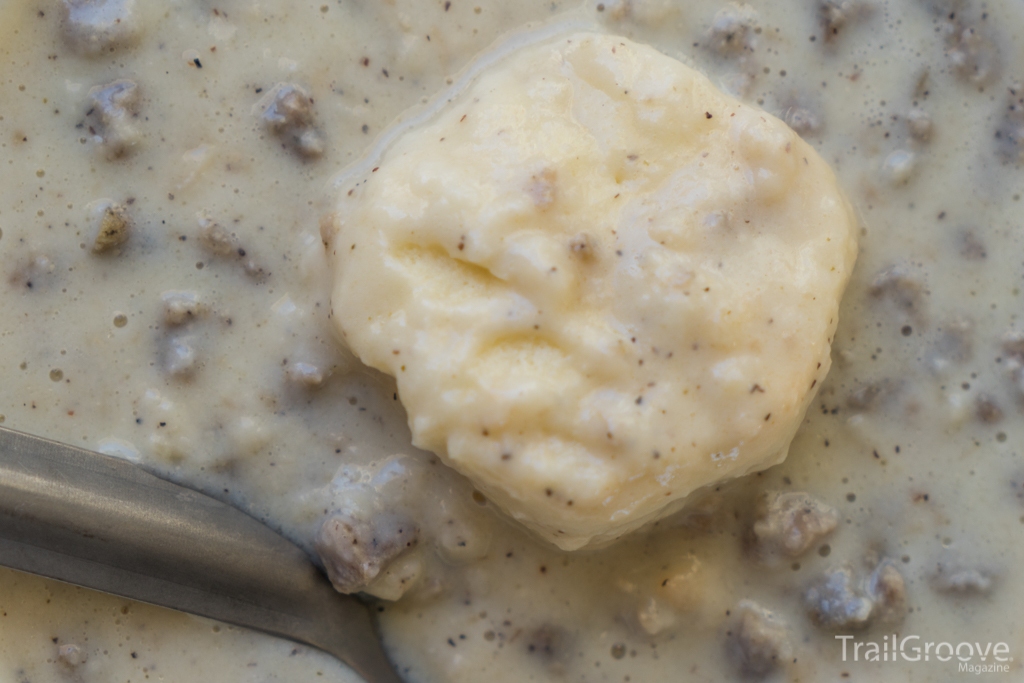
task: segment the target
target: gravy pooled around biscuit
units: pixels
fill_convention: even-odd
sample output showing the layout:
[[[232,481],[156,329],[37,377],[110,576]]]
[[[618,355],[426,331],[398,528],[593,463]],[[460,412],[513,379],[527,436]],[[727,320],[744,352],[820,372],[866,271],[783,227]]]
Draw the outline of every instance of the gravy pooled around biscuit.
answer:
[[[326,236],[336,271],[332,315],[348,345],[366,364],[395,376],[416,446],[436,452],[509,514],[564,550],[602,544],[679,508],[693,491],[782,462],[815,390],[828,371],[839,302],[856,256],[854,216],[826,162],[781,121],[718,91],[703,75],[650,48],[612,35],[580,34],[521,50],[486,70],[433,120],[401,135],[359,185],[345,187]]]

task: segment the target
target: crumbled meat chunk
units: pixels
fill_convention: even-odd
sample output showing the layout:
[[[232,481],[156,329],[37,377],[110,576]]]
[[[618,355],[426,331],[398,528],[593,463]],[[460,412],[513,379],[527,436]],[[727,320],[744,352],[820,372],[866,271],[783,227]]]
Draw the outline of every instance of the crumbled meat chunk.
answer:
[[[939,593],[954,595],[973,596],[986,595],[991,591],[994,581],[991,573],[975,568],[961,569],[953,569],[944,565],[940,564],[930,580],[930,586]]]
[[[842,28],[848,24],[865,16],[869,10],[868,6],[857,0],[820,0],[817,4],[818,20],[826,43],[836,40]]]
[[[921,320],[924,316],[924,300],[925,290],[921,279],[913,274],[907,266],[901,265],[894,265],[882,270],[876,275],[869,288],[869,294],[875,298],[890,301],[903,316],[916,320]]]
[[[914,176],[917,169],[917,156],[912,150],[899,149],[889,153],[882,164],[882,173],[887,181],[894,186],[899,186],[908,183]]]
[[[964,229],[958,236],[959,253],[965,259],[973,261],[981,261],[986,259],[988,255],[986,246],[975,230],[971,229]]]
[[[56,269],[55,265],[49,256],[42,254],[34,254],[28,256],[19,266],[15,268],[9,277],[8,282],[14,286],[30,290],[38,290],[50,280]]]
[[[311,160],[321,157],[325,150],[325,142],[322,134],[317,129],[313,112],[314,100],[300,85],[286,83],[281,83],[274,87],[261,102],[262,118],[267,128],[274,133],[285,147],[304,159]]]
[[[780,98],[781,105],[779,115],[794,131],[804,137],[819,132],[823,127],[823,116],[821,103],[816,96],[807,91],[800,91],[794,90]]]
[[[1007,102],[1005,106],[1003,116],[995,132],[996,152],[998,157],[1005,162],[1012,163],[1019,163],[1024,157],[1024,84],[1016,83],[1009,87]]]
[[[1000,53],[998,47],[985,30],[976,26],[966,26],[960,19],[960,14],[954,14],[952,18],[945,22],[942,28],[945,35],[946,49],[946,56],[958,77],[970,84],[980,86],[990,83],[998,74],[1000,63]]]
[[[802,492],[768,492],[761,499],[753,529],[759,552],[766,558],[782,556],[794,558],[803,554],[834,531],[838,522],[838,514],[835,509]]]
[[[1004,336],[1002,346],[1003,352],[1013,360],[1019,362],[1024,362],[1024,333],[1014,331],[1010,331]]]
[[[810,587],[804,594],[804,601],[813,622],[824,629],[832,631],[851,631],[866,628],[870,621],[873,605],[872,601],[856,584],[851,570],[845,567],[827,572],[822,579]]]
[[[1004,336],[1002,347],[1005,357],[1004,368],[1013,382],[1020,398],[1024,401],[1024,333],[1016,331],[1011,331]]]
[[[198,422],[186,402],[175,402],[155,388],[149,388],[133,403],[133,411],[148,436],[145,448],[159,460],[169,464],[177,465],[189,460],[195,462],[203,460],[212,464],[219,456],[217,449],[199,446],[208,444],[209,440],[201,440]]]
[[[891,560],[882,559],[865,580],[857,580],[849,567],[834,569],[828,572],[804,593],[804,603],[813,622],[821,628],[831,631],[850,631],[863,629],[873,623],[896,625],[904,618],[908,610],[905,580]]]
[[[435,579],[432,586],[424,586],[424,564],[419,552],[413,551],[404,554],[389,564],[385,565],[377,577],[364,588],[363,592],[383,600],[395,601],[401,598],[415,588],[418,597],[424,597],[428,594],[436,595],[439,588]]]
[[[57,659],[60,664],[69,669],[74,669],[80,666],[86,662],[88,658],[87,654],[79,645],[70,643],[59,645]]]
[[[970,9],[967,2],[959,0],[929,0],[927,3],[938,21],[938,30],[944,37],[946,56],[955,74],[962,80],[972,85],[983,86],[993,81],[998,74],[1001,64],[1001,57],[999,48],[983,26],[969,18]]]
[[[544,624],[532,631],[526,640],[525,645],[527,652],[544,660],[550,665],[558,666],[559,660],[565,660],[572,656],[571,647],[573,638],[571,632],[564,627],[554,624]]]
[[[705,46],[712,51],[721,56],[734,56],[753,51],[756,45],[756,33],[758,21],[758,14],[750,5],[731,3],[716,13],[706,34]]]
[[[294,384],[309,388],[314,388],[322,385],[325,379],[325,372],[319,367],[311,363],[298,361],[287,364],[285,372],[287,379]]]
[[[97,254],[115,251],[127,242],[131,233],[132,223],[125,206],[114,203],[107,203],[99,210],[98,223],[95,238],[92,245],[92,252]]]
[[[1015,498],[1020,505],[1024,506],[1024,478],[1019,473],[1017,476],[1010,480],[1009,485],[1013,489]]]
[[[201,212],[198,216],[199,229],[198,240],[201,247],[210,254],[217,257],[240,262],[246,274],[258,282],[264,282],[269,275],[249,254],[247,250],[242,246],[236,234],[230,232],[217,222],[211,219]]]
[[[700,532],[709,532],[720,527],[724,515],[732,513],[727,512],[724,503],[724,496],[718,491],[710,491],[700,495],[695,495],[693,502],[687,505],[677,518],[681,526]]]
[[[915,108],[906,114],[905,118],[908,131],[912,139],[920,143],[925,143],[930,142],[934,134],[934,127],[933,122],[929,114],[920,108]]]
[[[1003,411],[994,397],[988,394],[979,394],[975,399],[975,415],[980,422],[987,424],[995,424],[999,422],[1003,419],[1004,415]]]
[[[640,25],[653,26],[662,25],[676,15],[679,10],[678,3],[673,0],[602,0],[599,4],[601,16],[609,20],[620,22],[628,21]]]
[[[164,323],[169,326],[179,326],[195,320],[206,313],[207,307],[201,300],[198,294],[191,291],[170,290],[160,294],[164,309],[163,318]]]
[[[133,152],[140,143],[141,135],[134,121],[138,118],[141,103],[140,90],[136,83],[127,79],[119,79],[109,84],[92,88],[89,92],[89,108],[86,115],[88,129],[101,146],[107,159],[112,160],[126,156]]]
[[[868,580],[867,587],[867,592],[873,603],[871,618],[872,622],[890,625],[896,625],[904,619],[908,608],[905,579],[891,560],[882,560],[873,571]]]
[[[363,590],[381,571],[385,565],[416,544],[418,537],[418,528],[402,516],[381,511],[372,515],[363,515],[351,510],[342,510],[324,519],[315,539],[314,546],[335,589],[343,593],[353,593]]]
[[[62,0],[61,7],[64,38],[71,50],[81,55],[97,55],[134,44],[142,31],[135,10],[135,0]]]
[[[424,464],[420,459],[409,456],[396,456],[368,466],[343,465],[331,485],[338,508],[324,518],[314,540],[314,548],[321,559],[330,579],[337,590],[344,593],[362,592],[392,563],[417,546],[421,532],[420,526],[413,521],[417,515],[400,502],[408,499],[410,489],[423,487]],[[420,570],[415,567],[417,561],[411,559],[407,565],[396,565],[391,577],[383,576],[381,582],[375,585],[384,598],[394,588],[409,588],[401,585],[401,579],[417,580]]]
[[[245,274],[257,282],[263,282],[269,277],[269,273],[265,269],[252,259],[242,257],[241,261]]]
[[[676,617],[672,609],[654,597],[650,597],[643,602],[637,611],[637,620],[643,631],[652,636],[656,635],[675,625]]]
[[[851,392],[847,398],[847,406],[854,410],[867,412],[877,408],[899,392],[900,384],[886,378],[876,381],[863,383]]]
[[[752,601],[744,600],[738,605],[736,621],[726,636],[726,652],[730,661],[743,677],[751,679],[761,679],[772,673],[780,664],[791,656],[791,647],[786,626],[776,615]]]
[[[217,256],[237,256],[240,249],[237,238],[215,221],[200,219],[199,243],[209,254]]]
[[[787,109],[784,115],[785,122],[796,132],[802,136],[804,136],[818,132],[822,126],[821,118],[819,113],[806,106],[794,106]]]
[[[939,335],[927,355],[927,359],[932,368],[936,371],[941,372],[955,365],[962,365],[970,361],[973,356],[973,347],[974,325],[971,320],[963,317],[958,317],[945,321],[939,331]]]
[[[187,378],[195,372],[198,366],[198,352],[196,346],[196,338],[192,335],[171,335],[164,340],[163,359],[164,370],[170,375],[179,378]]]
[[[706,32],[702,44],[705,49],[722,59],[729,60],[731,68],[722,74],[722,86],[729,92],[743,96],[749,95],[761,68],[756,59],[758,37],[762,30],[758,23],[758,13],[747,4],[730,3],[716,13],[709,28]]]
[[[704,570],[702,564],[696,555],[688,555],[681,561],[677,561],[667,566],[658,583],[659,589],[657,594],[679,612],[688,613],[697,612],[708,597],[710,576],[708,572]]]

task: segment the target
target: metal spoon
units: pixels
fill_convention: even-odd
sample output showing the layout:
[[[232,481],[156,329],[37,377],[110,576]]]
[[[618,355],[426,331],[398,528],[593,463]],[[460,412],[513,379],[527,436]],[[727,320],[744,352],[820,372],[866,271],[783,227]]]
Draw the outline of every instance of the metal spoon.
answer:
[[[0,565],[137,600],[216,619],[305,643],[336,656],[371,683],[402,683],[384,654],[368,608],[354,597],[338,594],[301,549],[243,512],[204,495],[159,478],[126,461],[0,427]]]

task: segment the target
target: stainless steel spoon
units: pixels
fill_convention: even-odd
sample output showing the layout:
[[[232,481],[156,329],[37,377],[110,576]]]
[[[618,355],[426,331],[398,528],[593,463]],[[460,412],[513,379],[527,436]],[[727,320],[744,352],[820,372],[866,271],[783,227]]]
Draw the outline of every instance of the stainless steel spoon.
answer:
[[[301,549],[243,512],[204,495],[154,476],[129,462],[0,427],[0,565],[113,594],[251,628],[311,645],[344,661],[370,683],[402,683],[384,653],[368,608],[354,597],[338,594]]]

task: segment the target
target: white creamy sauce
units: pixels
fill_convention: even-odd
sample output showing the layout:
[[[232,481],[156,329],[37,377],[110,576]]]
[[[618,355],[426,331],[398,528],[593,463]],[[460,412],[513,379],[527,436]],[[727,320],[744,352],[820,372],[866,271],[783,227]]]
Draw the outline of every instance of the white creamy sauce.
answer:
[[[63,15],[60,2],[8,0],[0,4],[0,402],[3,425],[122,456],[232,502],[312,549],[325,547],[324,520],[357,533],[416,536],[347,576],[352,586],[389,600],[376,603],[387,646],[409,681],[483,681],[958,680],[958,661],[871,661],[869,645],[912,635],[930,643],[1006,644],[1004,681],[1021,678],[1024,535],[1024,321],[1020,320],[1023,114],[1017,79],[1024,77],[1024,12],[1018,4],[954,0],[724,3],[716,1],[621,0],[598,3],[417,1],[266,3],[243,0],[111,1],[105,13]],[[563,553],[525,533],[433,455],[414,449],[393,381],[361,366],[338,342],[328,317],[332,276],[319,225],[337,201],[334,177],[369,151],[397,116],[438,96],[477,55],[511,30],[513,44],[572,25],[624,35],[698,68],[723,89],[784,119],[832,165],[862,224],[858,261],[840,310],[831,368],[783,464],[712,491],[689,508],[604,550]],[[0,681],[355,681],[341,665],[310,648],[3,570],[0,574]],[[348,570],[352,557],[330,556]]]

